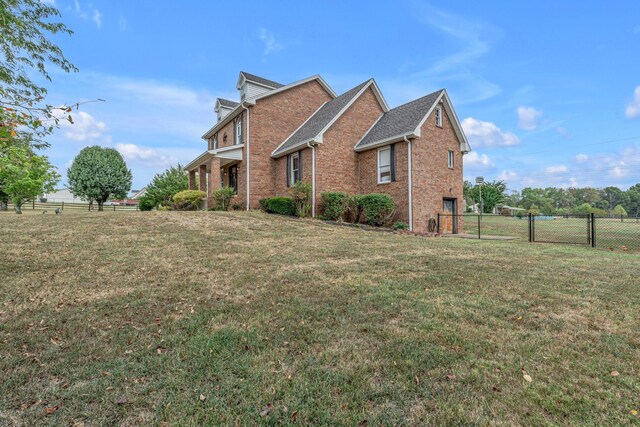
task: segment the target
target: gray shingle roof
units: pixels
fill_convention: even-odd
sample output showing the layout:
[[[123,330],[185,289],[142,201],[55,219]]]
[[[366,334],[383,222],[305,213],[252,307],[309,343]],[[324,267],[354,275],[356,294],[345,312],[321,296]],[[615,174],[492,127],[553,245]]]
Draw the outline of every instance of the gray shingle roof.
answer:
[[[371,80],[368,80],[353,88],[339,96],[327,102],[322,106],[272,154],[277,155],[295,147],[300,144],[309,140],[317,136],[343,109]]]
[[[384,140],[397,136],[413,132],[424,118],[443,91],[443,89],[440,90],[415,100],[392,109],[385,113],[380,118],[365,135],[355,148],[360,149]]]
[[[218,97],[218,101],[222,107],[230,108],[234,108],[238,106],[240,104],[237,102],[225,99],[219,98]]]
[[[284,85],[262,77],[242,71],[239,73],[243,75],[248,81],[252,81],[257,83],[271,87],[276,89],[284,86]]]

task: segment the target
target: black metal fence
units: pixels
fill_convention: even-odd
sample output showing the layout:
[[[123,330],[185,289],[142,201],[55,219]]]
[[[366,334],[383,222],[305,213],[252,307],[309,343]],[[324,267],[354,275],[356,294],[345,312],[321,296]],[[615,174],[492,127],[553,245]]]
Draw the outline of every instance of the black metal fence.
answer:
[[[520,217],[516,217],[488,214],[467,214],[461,215],[439,214],[437,220],[437,231],[441,234],[458,234],[470,238],[503,240],[512,239],[525,240],[529,242],[570,244],[623,252],[640,252],[640,218],[612,217],[598,217],[592,214],[583,216],[572,215],[558,216],[541,216],[527,215]]]

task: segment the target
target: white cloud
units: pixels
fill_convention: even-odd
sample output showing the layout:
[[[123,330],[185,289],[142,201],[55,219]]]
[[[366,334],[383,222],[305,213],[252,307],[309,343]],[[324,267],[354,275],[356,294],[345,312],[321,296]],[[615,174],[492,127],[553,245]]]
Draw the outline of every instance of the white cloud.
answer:
[[[565,173],[569,170],[568,169],[566,165],[553,165],[546,168],[545,171],[548,174],[554,174]]]
[[[463,120],[462,125],[466,135],[468,138],[472,147],[498,147],[511,146],[519,144],[520,140],[515,134],[508,132],[503,132],[498,126],[491,122],[481,121],[470,117]]]
[[[640,86],[636,86],[634,93],[634,98],[627,106],[625,112],[626,117],[631,119],[640,117]]]
[[[579,163],[583,163],[589,160],[589,156],[586,154],[579,154],[575,156],[575,161]]]
[[[490,168],[495,166],[494,164],[486,154],[479,155],[478,152],[473,151],[463,157],[464,162],[465,166],[475,166],[485,168]]]
[[[165,155],[153,148],[139,146],[135,144],[127,143],[118,143],[115,147],[122,155],[127,162],[136,162],[148,166],[167,167],[177,163],[179,161],[174,157]]]
[[[497,179],[501,181],[504,181],[508,183],[511,181],[515,181],[519,179],[519,175],[516,172],[512,171],[503,170],[498,176]]]
[[[530,131],[535,130],[538,126],[543,113],[539,110],[538,110],[533,107],[521,106],[517,108],[517,112],[519,120],[519,127],[524,130]]]
[[[95,9],[94,9],[92,18],[95,23],[97,27],[97,28],[101,28],[102,22],[102,15],[99,10]]]
[[[621,178],[625,176],[629,173],[627,169],[624,169],[624,165],[619,165],[621,166],[616,166],[610,169],[609,174],[617,178]]]
[[[560,135],[566,139],[573,139],[573,134],[564,127],[557,127],[556,130]]]
[[[66,139],[78,142],[86,142],[90,141],[103,142],[110,142],[111,137],[105,133],[109,130],[104,122],[96,120],[92,115],[84,111],[79,111],[71,114],[73,123],[71,123],[63,117],[60,121],[60,127],[64,130],[63,135]]]
[[[260,28],[259,33],[259,37],[264,43],[264,55],[267,55],[273,52],[283,49],[283,46],[276,41],[275,35],[271,32],[264,28]]]

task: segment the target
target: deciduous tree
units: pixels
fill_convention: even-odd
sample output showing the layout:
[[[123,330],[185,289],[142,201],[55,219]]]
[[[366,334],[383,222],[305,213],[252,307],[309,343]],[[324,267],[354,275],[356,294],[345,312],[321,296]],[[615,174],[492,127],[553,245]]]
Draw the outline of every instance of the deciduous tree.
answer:
[[[132,175],[120,153],[114,149],[95,146],[85,148],[77,155],[67,173],[70,192],[86,200],[93,200],[98,204],[99,212],[103,210],[104,203],[111,197],[124,198],[131,189]]]

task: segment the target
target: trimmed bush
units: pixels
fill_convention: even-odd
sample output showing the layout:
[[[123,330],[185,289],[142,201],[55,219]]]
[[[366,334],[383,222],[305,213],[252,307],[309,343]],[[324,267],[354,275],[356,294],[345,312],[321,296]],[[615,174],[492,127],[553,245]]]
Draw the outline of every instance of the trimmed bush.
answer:
[[[180,210],[197,210],[202,200],[206,197],[206,193],[204,191],[196,190],[187,190],[176,193],[172,198],[175,209]]]
[[[360,200],[364,195],[352,195],[347,198],[346,203],[345,211],[343,215],[344,221],[355,224],[360,222],[362,217],[362,206]]]
[[[229,209],[230,203],[231,198],[235,195],[235,189],[232,187],[225,186],[218,189],[213,192],[213,201],[214,203],[213,210],[223,211],[227,211]]]
[[[291,185],[290,194],[295,206],[295,214],[299,217],[304,217],[308,216],[311,210],[311,204],[310,204],[312,192],[312,186],[310,183],[306,183],[299,181]]]
[[[267,213],[274,213],[284,215],[292,216],[296,215],[296,208],[293,199],[286,197],[273,197],[271,198],[266,198],[259,201],[260,206],[263,211]]]
[[[409,224],[400,221],[398,222],[393,223],[392,228],[395,230],[408,230],[409,228]]]
[[[379,226],[384,225],[390,221],[395,213],[395,204],[390,195],[371,193],[373,194],[362,195],[357,198],[356,205],[362,211],[362,220],[370,225]]]
[[[348,207],[349,195],[342,192],[323,192],[321,195],[321,203],[324,219],[334,221],[342,219]]]

